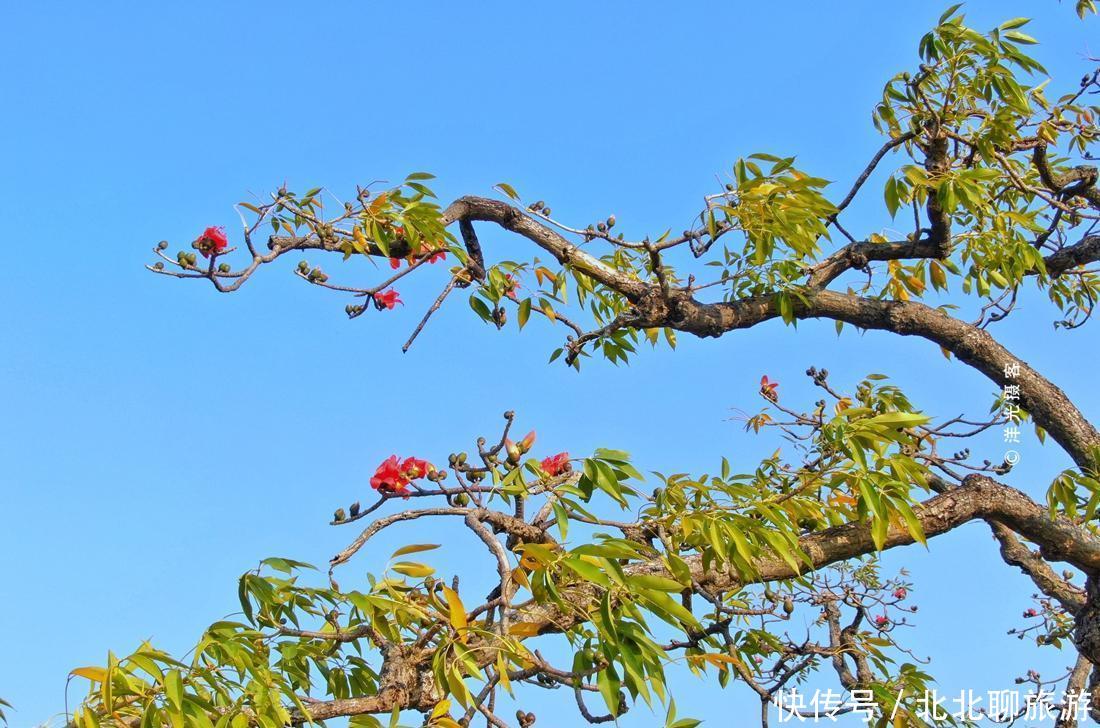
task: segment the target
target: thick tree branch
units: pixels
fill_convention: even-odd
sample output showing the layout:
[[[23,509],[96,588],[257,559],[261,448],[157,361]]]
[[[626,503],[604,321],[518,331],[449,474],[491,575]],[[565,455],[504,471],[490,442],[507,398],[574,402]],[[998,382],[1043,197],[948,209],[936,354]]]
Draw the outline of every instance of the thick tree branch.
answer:
[[[1005,562],[1018,567],[1031,579],[1039,590],[1057,601],[1071,614],[1076,614],[1085,606],[1085,592],[1060,578],[1052,567],[1040,556],[1034,553],[1017,539],[1013,531],[1003,524],[991,519],[989,523],[995,537],[1000,544],[1001,555]]]
[[[919,336],[935,343],[954,354],[959,360],[977,369],[998,385],[1019,384],[1021,391],[1021,405],[1081,467],[1093,467],[1091,449],[1100,445],[1100,435],[1063,391],[1009,351],[984,330],[953,318],[942,311],[917,302],[881,300],[824,290],[805,292],[805,300],[796,300],[794,306],[795,318],[824,318],[846,322],[864,329],[877,329],[907,336]],[[699,302],[684,295],[679,302],[680,316],[664,324],[701,336],[718,336],[731,330],[747,328],[780,316],[774,296],[760,296],[737,301],[708,304]],[[1006,376],[1006,368],[1019,366],[1019,375]]]

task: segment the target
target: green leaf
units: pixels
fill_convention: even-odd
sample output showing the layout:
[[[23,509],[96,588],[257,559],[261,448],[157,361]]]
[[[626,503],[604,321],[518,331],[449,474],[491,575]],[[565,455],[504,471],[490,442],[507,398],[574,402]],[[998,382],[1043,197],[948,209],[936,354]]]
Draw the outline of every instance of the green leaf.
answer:
[[[529,319],[532,308],[531,298],[526,298],[519,304],[517,318],[519,329],[523,329]]]
[[[640,574],[627,577],[628,583],[632,585],[643,589],[677,593],[681,592],[685,589],[684,585],[672,579],[658,575]]]
[[[469,302],[471,307],[484,321],[491,322],[493,319],[491,312],[487,304],[482,299],[475,295],[471,295]]]
[[[891,412],[877,415],[866,422],[891,427],[911,427],[924,424],[930,421],[930,417],[921,414],[905,412]]]
[[[183,706],[183,692],[181,676],[179,670],[171,670],[166,673],[164,683],[165,694],[173,708],[177,711],[181,711]]]
[[[596,565],[578,556],[564,559],[561,562],[583,579],[588,582],[600,585],[605,587],[610,586],[611,582],[606,573]]]
[[[619,709],[621,682],[615,670],[613,665],[608,665],[605,669],[600,671],[597,675],[597,685],[608,709],[612,715],[618,715]]]

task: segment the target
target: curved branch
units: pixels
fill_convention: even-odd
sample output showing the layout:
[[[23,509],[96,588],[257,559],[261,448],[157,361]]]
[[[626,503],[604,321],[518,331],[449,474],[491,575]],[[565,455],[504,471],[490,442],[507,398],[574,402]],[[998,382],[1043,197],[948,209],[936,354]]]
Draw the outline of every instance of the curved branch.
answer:
[[[999,386],[1010,382],[1021,386],[1021,405],[1081,467],[1093,467],[1092,449],[1100,445],[1100,434],[1063,392],[999,343],[986,331],[951,317],[939,310],[918,302],[881,300],[811,288],[805,292],[805,300],[795,299],[795,318],[824,318],[846,322],[865,329],[875,329],[925,338],[953,353],[960,361],[973,366]],[[576,247],[552,229],[507,203],[478,197],[462,197],[446,209],[445,222],[461,219],[492,221],[529,239],[564,263],[577,267],[635,304],[639,327],[666,327],[711,338],[736,329],[744,329],[780,316],[774,296],[754,296],[730,302],[702,303],[684,289],[662,290],[657,284],[644,282],[611,268]],[[936,239],[882,246],[883,260],[910,254],[927,257],[941,254],[941,242]],[[828,258],[825,265],[811,276],[822,287],[854,260],[847,247],[841,259]],[[1063,251],[1053,262],[1056,268],[1070,261],[1073,256],[1100,255],[1100,244],[1088,238],[1070,252]],[[857,244],[855,261],[859,255],[879,255],[872,244]],[[1018,377],[1005,376],[1006,367],[1020,366]]]
[[[1000,387],[1008,383],[1020,385],[1022,407],[1061,445],[1080,467],[1093,467],[1093,449],[1100,445],[1100,435],[1063,391],[1009,351],[984,330],[953,318],[942,311],[917,302],[873,299],[825,290],[806,292],[805,299],[793,302],[795,318],[823,318],[842,321],[866,329],[883,330],[906,336],[918,336],[936,343],[985,375]],[[747,328],[780,316],[778,306],[773,296],[758,296],[731,302],[704,304],[684,295],[679,302],[680,318],[665,324],[704,337],[718,336],[731,330]],[[1005,374],[1008,367],[1019,367],[1019,375],[1009,377]]]
[[[963,485],[932,497],[914,509],[927,538],[937,537],[977,519],[1000,523],[1039,545],[1041,556],[1048,561],[1065,561],[1090,574],[1100,574],[1100,538],[1062,517],[1051,518],[1048,511],[1020,491],[980,474],[966,477]],[[367,713],[384,713],[395,709],[431,710],[438,698],[432,683],[431,653],[389,650],[384,657],[382,688],[377,696],[319,702],[306,706],[308,716],[297,710],[291,717],[294,724]],[[590,582],[562,587],[562,601],[570,605],[568,613],[552,604],[527,603],[510,611],[511,622],[535,624],[539,634],[561,632],[580,623],[597,608],[603,592]],[[799,544],[815,570],[876,552],[869,523],[854,522],[801,537]],[[802,575],[778,555],[764,555],[754,562],[755,576],[741,579],[729,570],[705,566],[702,556],[696,555],[685,559],[695,587],[716,591],[735,590],[754,583],[788,580]],[[673,578],[659,558],[625,567],[627,575],[656,575]],[[892,524],[887,533],[883,551],[911,544],[915,542],[907,527]],[[486,665],[495,658],[495,649],[481,650]],[[1100,661],[1100,654],[1084,654],[1095,663]],[[400,676],[399,688],[390,678]]]

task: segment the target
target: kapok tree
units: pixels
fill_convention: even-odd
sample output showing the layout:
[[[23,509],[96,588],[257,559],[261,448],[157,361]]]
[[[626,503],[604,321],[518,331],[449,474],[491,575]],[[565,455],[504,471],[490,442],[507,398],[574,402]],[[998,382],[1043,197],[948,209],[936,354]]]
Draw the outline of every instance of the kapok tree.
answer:
[[[926,339],[954,360],[985,375],[999,391],[993,414],[940,418],[875,374],[846,392],[821,369],[806,371],[822,394],[817,402],[787,402],[771,379],[761,381],[762,410],[746,422],[755,431],[778,427],[793,443],[762,463],[717,463],[714,474],[661,476],[645,486],[625,453],[606,448],[584,458],[538,451],[534,436],[514,437],[508,412],[501,432],[448,456],[404,451],[380,464],[369,483],[373,501],[336,510],[332,526],[359,533],[330,561],[326,580],[299,561],[271,558],[240,579],[241,618],[211,624],[186,662],[151,647],[73,673],[91,680],[91,691],[72,719],[76,726],[284,726],[351,716],[354,726],[396,725],[403,711],[419,711],[428,726],[532,726],[538,717],[522,708],[526,691],[557,688],[572,693],[583,721],[612,722],[639,702],[664,704],[669,727],[697,724],[677,715],[664,678],[672,660],[723,685],[736,681],[758,696],[765,725],[769,700],[813,669],[831,670],[840,688],[875,703],[877,725],[924,725],[913,702],[931,678],[915,664],[895,630],[913,610],[905,578],[880,573],[876,554],[937,537],[973,520],[987,522],[1006,564],[1022,570],[1040,594],[1020,633],[1078,654],[1062,686],[1070,695],[1092,690],[1091,714],[1100,718],[1100,480],[1100,434],[1062,390],[990,333],[1010,326],[1020,291],[1037,288],[1058,310],[1056,326],[1067,336],[1086,325],[1100,291],[1097,168],[1085,163],[1096,140],[1100,69],[1061,88],[1026,51],[1025,18],[979,33],[953,8],[920,41],[917,67],[889,78],[872,119],[886,139],[851,185],[833,196],[824,179],[797,167],[794,158],[755,153],[735,163],[729,183],[708,196],[692,228],[631,240],[612,217],[589,226],[562,223],[543,200],[525,204],[511,186],[500,184],[501,200],[467,195],[442,208],[419,173],[388,189],[358,188],[353,200],[332,212],[317,188],[299,194],[282,187],[260,203],[239,203],[244,229],[238,244],[216,227],[173,256],[162,242],[150,271],[234,292],[260,270],[292,254],[303,282],[348,295],[347,316],[364,322],[402,302],[396,288],[406,276],[437,262],[450,267],[449,279],[405,347],[452,294],[466,295],[476,315],[498,328],[540,317],[567,334],[549,358],[576,367],[594,354],[625,363],[643,343],[675,345],[678,333],[715,338],[768,321],[832,320],[838,331],[873,329]],[[363,581],[337,578],[378,532],[432,519],[457,520],[482,547],[497,585],[488,595],[464,588],[456,575],[434,573],[428,544],[405,547]],[[971,451],[966,440],[991,430],[1019,434],[1022,423],[1063,450],[1072,466],[1052,474],[1045,504],[1012,487],[1012,455]],[[383,272],[372,285],[337,284],[311,257],[381,259]],[[895,236],[847,228],[843,213],[862,192],[883,198],[881,224],[910,230]],[[478,225],[497,225],[538,250],[527,261],[497,260],[478,243]],[[817,633],[794,637],[785,628],[794,614],[811,614]],[[1081,718],[1069,700],[1050,706],[1064,728]],[[884,189],[868,190],[868,178],[889,164]],[[513,696],[520,711],[503,716],[501,690]]]

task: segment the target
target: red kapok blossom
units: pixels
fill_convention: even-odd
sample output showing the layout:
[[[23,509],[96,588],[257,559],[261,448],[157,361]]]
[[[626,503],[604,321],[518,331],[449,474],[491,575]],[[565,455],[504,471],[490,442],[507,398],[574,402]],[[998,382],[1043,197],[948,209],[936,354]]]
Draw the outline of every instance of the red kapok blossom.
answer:
[[[374,475],[370,481],[371,487],[383,493],[407,495],[407,489],[411,481],[424,477],[435,470],[434,466],[425,460],[413,457],[406,458],[402,461],[397,455],[392,455],[379,465]]]
[[[532,447],[536,438],[536,433],[532,429],[518,444],[506,437],[504,443],[509,462],[513,464],[518,463],[522,456],[526,454]]]
[[[397,455],[393,455],[381,463],[370,480],[371,487],[382,493],[406,494],[409,479],[404,472]]]
[[[893,593],[894,597],[899,600],[907,598],[907,591],[904,587],[900,587],[895,589]]]
[[[875,625],[881,628],[890,623],[889,618],[885,615],[879,615],[874,618]]]
[[[780,383],[771,381],[767,375],[761,377],[760,388],[760,393],[766,398],[773,402],[778,401],[777,389]]]
[[[568,452],[562,452],[546,458],[541,461],[541,468],[550,476],[556,476],[571,470]]]
[[[1033,608],[1030,608],[1024,612],[1023,616],[1027,618],[1033,618],[1038,616],[1037,610]]]
[[[374,299],[376,306],[380,309],[392,310],[398,304],[403,304],[399,297],[399,293],[394,289],[379,293],[374,295]]]
[[[423,258],[427,263],[432,264],[446,259],[447,251],[443,250],[438,250]],[[390,257],[389,262],[391,269],[397,269],[401,266],[402,258]],[[414,252],[404,259],[407,264],[411,266],[417,260],[417,254]]]
[[[507,274],[505,277],[505,295],[512,300],[517,300],[516,291],[522,288],[522,287],[517,278],[512,274]]]
[[[424,460],[413,457],[409,457],[404,460],[401,465],[401,469],[406,477],[410,479],[416,479],[425,476],[435,469],[431,464]]]
[[[212,255],[217,255],[228,246],[228,240],[223,227],[219,226],[211,226],[206,228],[195,242],[199,250],[203,256],[208,258]]]

